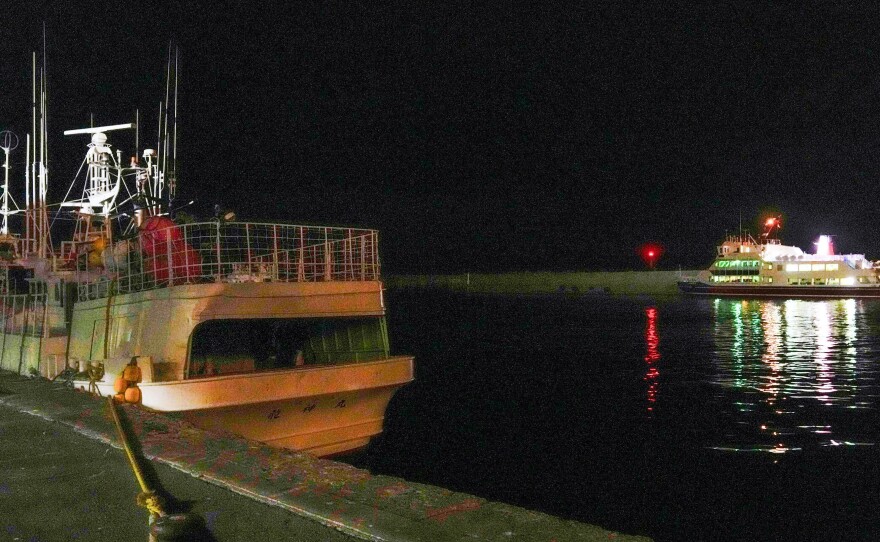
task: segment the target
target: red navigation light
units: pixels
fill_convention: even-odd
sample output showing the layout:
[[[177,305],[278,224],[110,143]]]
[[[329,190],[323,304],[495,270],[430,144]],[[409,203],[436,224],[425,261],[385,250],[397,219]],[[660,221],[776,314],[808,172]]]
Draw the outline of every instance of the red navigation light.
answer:
[[[663,252],[663,248],[659,244],[653,243],[647,243],[638,248],[638,253],[641,258],[650,269],[653,269],[657,261],[661,256]]]
[[[761,236],[769,239],[772,233],[781,229],[781,216],[774,216],[766,219],[764,223],[764,231]]]

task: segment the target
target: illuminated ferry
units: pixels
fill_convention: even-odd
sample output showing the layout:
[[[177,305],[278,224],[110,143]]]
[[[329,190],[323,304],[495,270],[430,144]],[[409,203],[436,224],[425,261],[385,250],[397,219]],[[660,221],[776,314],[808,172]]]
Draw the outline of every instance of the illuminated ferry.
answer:
[[[23,374],[68,378],[78,388],[159,411],[174,412],[204,428],[224,430],[273,445],[326,456],[361,448],[382,431],[385,409],[396,390],[413,380],[413,356],[390,354],[379,260],[378,237],[376,230],[239,221],[229,212],[205,222],[175,223],[171,211],[176,189],[176,104],[160,106],[159,150],[139,149],[136,122],[71,130],[64,135],[89,138],[81,175],[74,179],[64,201],[49,205],[44,95],[34,108],[33,133],[27,137],[27,166],[22,173],[23,196],[10,197],[10,156],[19,140],[6,131],[0,139],[6,160],[0,215],[0,368]],[[129,134],[130,155],[110,146],[108,134]],[[49,209],[66,229],[53,233],[60,244],[51,243]],[[21,232],[11,233],[9,220],[22,220]],[[45,83],[34,81],[34,95],[44,94]]]
[[[683,279],[678,285],[681,292],[688,295],[720,297],[846,298],[861,297],[880,297],[880,280],[877,267],[862,254],[835,254],[831,238],[826,235],[820,236],[813,255],[795,246],[783,245],[773,234],[780,229],[780,219],[771,217],[765,224],[765,230],[758,241],[748,234],[731,235],[718,247],[715,262],[696,277]]]

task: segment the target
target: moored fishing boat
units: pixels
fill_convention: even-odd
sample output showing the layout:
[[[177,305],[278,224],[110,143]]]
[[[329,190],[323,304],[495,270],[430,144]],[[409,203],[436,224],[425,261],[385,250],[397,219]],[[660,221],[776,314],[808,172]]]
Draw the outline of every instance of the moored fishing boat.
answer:
[[[678,282],[679,290],[686,295],[724,297],[838,298],[880,298],[880,280],[877,267],[862,254],[835,254],[832,239],[826,235],[819,236],[814,253],[807,253],[798,247],[783,244],[774,235],[780,228],[779,218],[769,218],[765,224],[765,230],[758,241],[749,234],[729,235],[717,248],[716,257],[711,266],[694,277],[686,278]]]
[[[45,154],[46,135],[35,130],[33,148],[28,137],[28,161],[34,157],[25,180],[26,209],[9,209],[8,176],[4,185],[2,255],[0,265],[3,311],[0,320],[0,367],[23,374],[40,374],[48,378],[75,372],[71,380],[79,388],[133,402],[158,411],[177,412],[201,427],[227,430],[256,440],[326,456],[360,448],[382,430],[385,409],[395,391],[413,379],[413,357],[390,355],[376,230],[236,221],[229,215],[205,222],[176,224],[168,214],[176,187],[176,132],[167,121],[159,135],[160,151],[136,149],[129,165],[123,165],[120,151],[110,149],[108,133],[138,129],[134,123],[69,130],[67,136],[90,135],[83,180],[74,180],[70,193],[82,195],[57,204],[75,223],[72,236],[55,248],[49,234],[47,194],[48,172],[39,158]],[[7,216],[18,213],[24,217],[24,234],[6,232]],[[43,125],[44,105],[34,111],[34,127]]]

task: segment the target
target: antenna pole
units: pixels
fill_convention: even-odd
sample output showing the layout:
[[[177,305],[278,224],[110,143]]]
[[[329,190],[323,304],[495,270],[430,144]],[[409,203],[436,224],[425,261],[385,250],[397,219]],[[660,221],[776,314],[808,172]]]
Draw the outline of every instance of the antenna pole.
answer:
[[[11,137],[8,138],[4,137],[3,148],[5,156],[4,167],[3,201],[2,206],[2,226],[0,226],[0,232],[4,237],[9,235],[8,222],[9,207],[8,202],[9,160],[9,156],[11,149]],[[6,136],[6,132],[2,135]]]
[[[163,102],[160,101],[159,108],[159,125],[157,145],[157,165],[152,187],[145,192],[154,197],[155,191],[155,187],[158,183],[163,171],[164,163],[163,156],[164,156],[162,144],[163,110]],[[155,208],[155,203],[151,202],[149,207],[151,216],[152,215],[158,214]]]
[[[26,139],[25,185],[26,198],[25,215],[25,225],[24,254],[29,252],[30,235],[29,237],[30,227],[31,191],[30,186],[31,182],[30,167],[31,134],[27,134]]]
[[[179,50],[175,46],[174,79],[174,107],[173,150],[172,176],[169,180],[168,196],[169,206],[169,212],[176,193],[176,182],[177,160],[176,156],[177,142],[178,97],[178,92],[179,70],[178,66]]]
[[[32,54],[32,116],[33,156],[28,158],[28,167],[30,171],[30,176],[28,188],[30,192],[30,199],[28,208],[26,212],[26,248],[25,253],[30,253],[36,251],[36,226],[35,219],[37,191],[36,190],[38,174],[37,165],[37,158],[38,154],[37,147],[40,143],[41,132],[37,132],[37,82],[36,69],[37,59],[35,50]]]

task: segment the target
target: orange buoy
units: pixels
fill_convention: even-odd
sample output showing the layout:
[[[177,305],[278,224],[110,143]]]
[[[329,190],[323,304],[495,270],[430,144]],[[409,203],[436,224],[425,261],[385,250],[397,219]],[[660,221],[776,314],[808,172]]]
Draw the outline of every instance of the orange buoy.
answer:
[[[127,365],[124,369],[123,374],[123,378],[127,381],[132,383],[136,383],[140,382],[142,378],[141,369],[136,365]]]
[[[129,403],[139,403],[141,400],[141,392],[140,388],[136,386],[133,386],[126,389],[124,396],[125,401]]]
[[[114,392],[118,394],[123,394],[128,387],[128,382],[124,378],[120,376],[115,380],[114,385]]]

